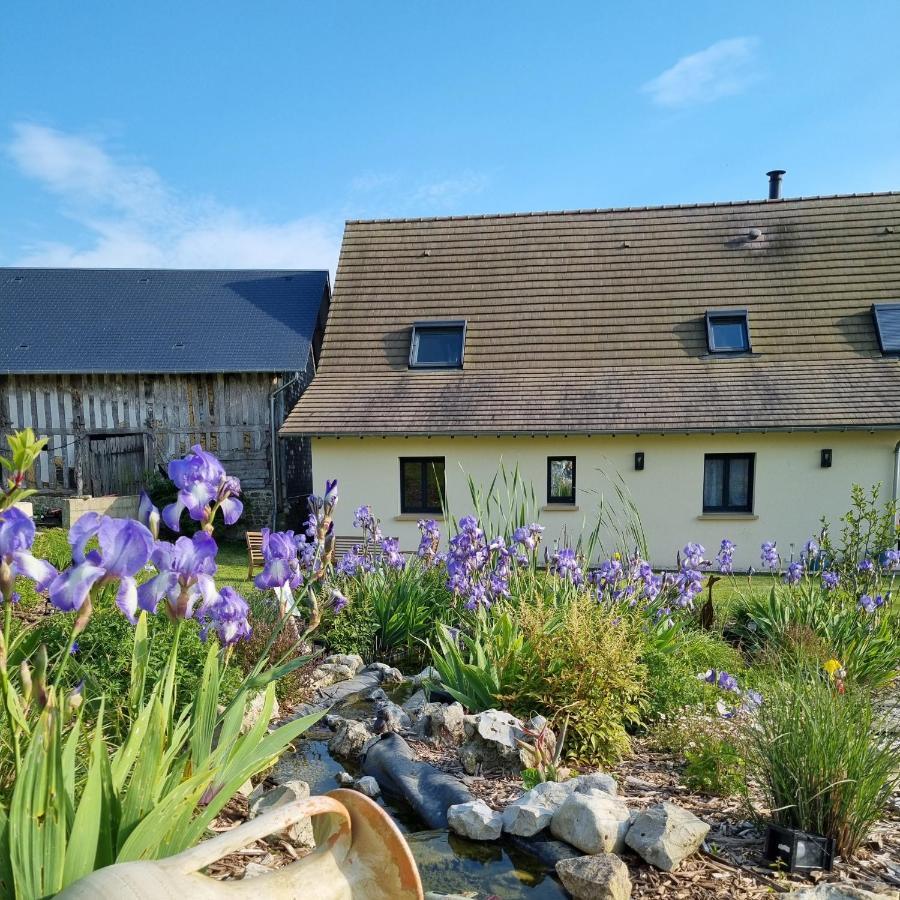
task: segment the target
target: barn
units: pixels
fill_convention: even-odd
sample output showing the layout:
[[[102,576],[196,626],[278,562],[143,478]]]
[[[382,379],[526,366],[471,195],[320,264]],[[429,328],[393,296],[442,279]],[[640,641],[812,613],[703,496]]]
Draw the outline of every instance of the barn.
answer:
[[[34,471],[35,513],[72,519],[87,509],[126,512],[141,485],[167,462],[198,442],[221,458],[228,471],[241,479],[249,523],[263,525],[311,492],[311,462],[308,438],[276,439],[277,429],[314,374],[330,299],[328,271],[67,269],[1,268],[0,273],[0,378],[0,434],[30,426],[49,442]]]

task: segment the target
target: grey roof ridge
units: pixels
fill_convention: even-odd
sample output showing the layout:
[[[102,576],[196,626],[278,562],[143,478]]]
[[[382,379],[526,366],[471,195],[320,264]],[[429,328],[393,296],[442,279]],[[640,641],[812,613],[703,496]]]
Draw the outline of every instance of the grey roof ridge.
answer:
[[[195,272],[226,273],[272,272],[297,273],[328,273],[330,278],[330,271],[326,268],[301,268],[263,267],[228,268],[215,267],[211,268],[186,267],[182,268],[124,266],[120,267],[60,266],[10,266],[0,266],[0,271],[13,270],[42,272],[49,271],[130,272],[189,273]]]
[[[393,217],[366,219],[347,219],[344,224],[380,224],[455,221],[508,218],[525,218],[547,216],[558,216],[610,213],[731,207],[738,207],[754,205],[769,206],[795,202],[876,197],[889,197],[900,196],[900,191],[883,191],[820,195],[813,195],[772,199],[765,198],[745,200],[725,201],[711,201],[686,204],[671,204],[636,206],[608,207],[522,212],[490,213],[463,215],[411,217]]]

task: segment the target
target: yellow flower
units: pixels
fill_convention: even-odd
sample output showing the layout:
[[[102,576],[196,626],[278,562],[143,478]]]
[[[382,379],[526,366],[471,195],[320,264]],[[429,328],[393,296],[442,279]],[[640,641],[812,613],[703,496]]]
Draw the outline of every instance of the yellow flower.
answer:
[[[834,678],[836,674],[843,668],[842,664],[836,659],[832,658],[825,663],[823,667],[830,677]]]

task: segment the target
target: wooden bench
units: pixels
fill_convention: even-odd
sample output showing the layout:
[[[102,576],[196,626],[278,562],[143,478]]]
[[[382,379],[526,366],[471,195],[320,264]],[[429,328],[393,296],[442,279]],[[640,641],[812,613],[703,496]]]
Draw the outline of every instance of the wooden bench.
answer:
[[[254,569],[263,566],[264,560],[262,553],[262,532],[246,531],[246,540],[248,559],[248,580],[253,577]],[[356,545],[362,543],[362,538],[352,537],[335,537],[334,554],[334,562],[339,561],[347,551],[351,550]]]

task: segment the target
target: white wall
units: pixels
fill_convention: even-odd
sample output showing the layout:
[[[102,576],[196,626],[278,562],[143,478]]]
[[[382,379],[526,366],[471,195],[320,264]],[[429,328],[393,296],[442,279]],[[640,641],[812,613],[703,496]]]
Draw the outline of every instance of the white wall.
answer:
[[[676,550],[690,540],[702,542],[711,558],[724,536],[738,543],[735,565],[759,567],[759,546],[763,540],[775,540],[786,559],[793,541],[796,554],[805,540],[817,531],[822,515],[834,523],[848,509],[850,485],[882,483],[884,498],[892,491],[894,447],[900,437],[900,432],[797,433],[589,437],[323,438],[313,440],[314,491],[321,493],[326,476],[340,479],[340,501],[336,516],[336,534],[351,536],[354,508],[367,502],[382,520],[385,534],[399,536],[403,550],[418,546],[417,516],[400,516],[399,456],[444,456],[446,460],[446,492],[452,514],[458,517],[471,511],[467,475],[487,486],[501,462],[510,470],[517,464],[526,481],[532,482],[539,505],[546,503],[546,457],[553,455],[575,455],[577,462],[577,511],[542,510],[537,517],[546,527],[545,540],[554,541],[565,529],[569,539],[596,523],[599,502],[616,498],[610,479],[622,476],[639,511],[654,564],[671,567]],[[703,456],[714,452],[752,452],[756,454],[753,515],[702,515]],[[833,449],[833,467],[820,468],[820,449]],[[633,471],[634,451],[645,452],[645,470]]]

